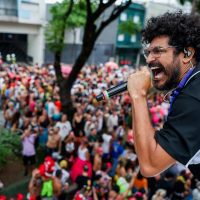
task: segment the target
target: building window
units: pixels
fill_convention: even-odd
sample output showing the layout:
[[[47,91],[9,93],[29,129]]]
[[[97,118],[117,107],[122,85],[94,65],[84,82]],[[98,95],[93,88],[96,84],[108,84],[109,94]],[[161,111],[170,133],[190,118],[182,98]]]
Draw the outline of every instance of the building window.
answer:
[[[133,18],[133,22],[135,23],[139,23],[140,21],[140,17],[137,15],[136,14]]]
[[[131,35],[131,42],[136,42],[136,35],[134,34],[135,35]]]
[[[124,41],[124,34],[120,34],[119,36],[118,34],[118,41]]]
[[[120,20],[122,21],[126,21],[127,19],[127,14],[126,13],[122,13],[120,16]]]
[[[30,16],[30,11],[21,9],[19,17],[25,19],[30,19],[31,15]]]

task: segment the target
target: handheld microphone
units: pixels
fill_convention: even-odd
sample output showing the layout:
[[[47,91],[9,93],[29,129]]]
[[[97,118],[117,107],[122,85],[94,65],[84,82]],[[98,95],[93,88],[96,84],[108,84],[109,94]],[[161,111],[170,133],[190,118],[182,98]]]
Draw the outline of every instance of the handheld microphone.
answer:
[[[107,100],[114,96],[123,92],[127,90],[127,82],[123,82],[109,89],[104,91],[98,95],[97,94],[96,99],[98,102],[103,100]]]

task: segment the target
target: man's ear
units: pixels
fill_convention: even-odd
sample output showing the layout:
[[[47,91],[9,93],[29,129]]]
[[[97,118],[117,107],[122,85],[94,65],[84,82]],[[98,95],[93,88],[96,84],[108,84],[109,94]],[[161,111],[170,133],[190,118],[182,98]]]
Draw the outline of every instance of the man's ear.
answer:
[[[195,51],[193,47],[187,47],[189,48],[184,48],[183,52],[184,54],[183,63],[185,64],[189,63],[192,59],[194,55]]]

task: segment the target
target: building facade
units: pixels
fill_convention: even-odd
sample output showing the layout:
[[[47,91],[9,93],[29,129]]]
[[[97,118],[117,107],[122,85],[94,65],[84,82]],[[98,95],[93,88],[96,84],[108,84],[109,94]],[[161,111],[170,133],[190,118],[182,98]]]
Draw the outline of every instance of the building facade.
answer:
[[[42,64],[44,57],[44,35],[45,13],[45,1],[35,0],[0,0],[0,51],[5,61],[7,54],[15,54],[17,62],[37,63]]]
[[[140,61],[141,38],[141,33],[139,32],[131,33],[133,34],[127,33],[121,33],[118,28],[116,40],[116,54],[118,58],[118,61],[120,65],[128,65],[136,67]],[[135,24],[139,24],[141,29],[142,29],[144,25],[145,13],[145,7],[141,4],[133,3],[132,5],[121,14],[118,20],[118,25],[128,20],[132,20]]]
[[[87,61],[88,64],[98,64],[107,62],[110,58],[115,56],[115,44],[116,40],[117,28],[118,20],[116,19],[107,26],[102,32],[99,36],[92,51],[90,56]],[[84,28],[78,28],[72,31],[66,30],[65,37],[65,45],[62,53],[62,57],[61,59],[63,63],[72,64],[76,61],[75,60],[79,54],[82,47],[83,29]],[[45,63],[52,63],[54,59],[54,57],[53,53],[49,51],[47,45],[45,47]],[[106,10],[106,12],[100,17],[99,21],[106,18],[110,15],[110,13],[113,8],[110,8]],[[51,18],[50,9],[52,5],[51,4],[47,4],[47,9],[46,7],[47,15],[47,20],[48,22]]]
[[[123,44],[117,40],[118,36],[118,26],[120,22],[119,17],[117,19],[111,22],[102,32],[98,38],[91,54],[87,61],[88,64],[97,64],[104,63],[110,60],[111,58],[118,62],[118,58],[121,59],[127,54],[130,59],[128,60],[132,60],[132,52],[135,55],[134,60],[140,48],[140,36],[139,34],[132,36],[132,39],[136,37],[136,41],[125,44],[125,49]],[[62,54],[62,62],[70,64],[73,64],[79,53],[81,48],[82,43],[83,29],[75,29],[76,34],[73,36],[72,32],[68,31],[65,36],[65,42],[66,44]],[[128,14],[129,18],[131,15],[135,21],[136,19],[139,15],[139,19],[143,25],[144,20],[144,6],[139,4],[132,4],[125,12],[124,10],[124,15]],[[46,46],[45,53],[45,62],[49,63],[53,62],[53,55]],[[110,7],[100,18],[99,21],[100,21],[109,17],[111,11],[114,7]],[[47,5],[47,21],[51,18],[49,11],[51,5]],[[130,36],[126,35],[125,37],[127,38]],[[131,61],[130,65],[133,63]],[[130,53],[130,49],[132,50]],[[135,19],[134,17],[135,14]]]

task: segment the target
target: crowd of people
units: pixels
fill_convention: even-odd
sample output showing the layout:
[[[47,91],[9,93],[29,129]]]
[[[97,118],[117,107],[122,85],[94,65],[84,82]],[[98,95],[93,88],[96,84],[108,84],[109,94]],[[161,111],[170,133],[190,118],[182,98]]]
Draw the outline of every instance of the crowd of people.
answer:
[[[73,116],[69,117],[66,113],[62,113],[62,106],[59,95],[59,87],[57,86],[55,72],[52,65],[42,66],[37,65],[30,67],[13,64],[8,66],[3,67],[0,73],[0,105],[2,109],[5,120],[4,127],[10,129],[15,133],[20,135],[22,146],[22,156],[24,168],[24,176],[32,175],[28,186],[28,191],[27,199],[33,200],[38,199],[72,199],[77,200],[82,199],[93,200],[148,199],[156,200],[173,199],[200,199],[200,182],[196,181],[188,170],[178,164],[174,166],[162,174],[152,178],[144,178],[139,171],[137,159],[134,148],[134,136],[132,128],[131,105],[128,93],[125,93],[105,102],[98,103],[95,98],[101,91],[117,84],[126,79],[128,75],[133,69],[126,66],[115,69],[103,65],[97,66],[85,66],[80,73],[72,89],[71,94],[73,105],[75,109]],[[160,129],[167,116],[169,106],[163,94],[152,91],[149,97],[148,104],[153,125],[156,129]],[[38,152],[43,152],[42,163],[38,163]]]

